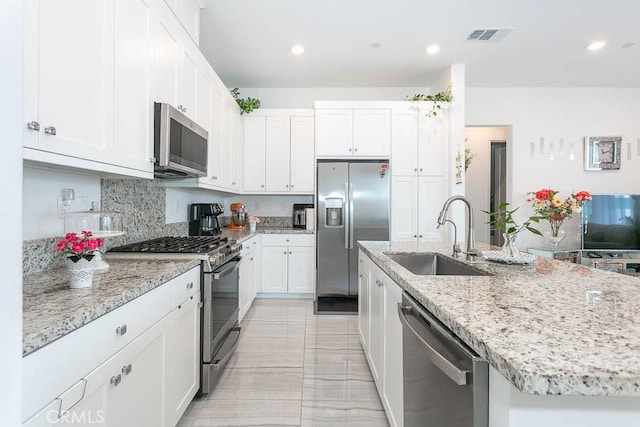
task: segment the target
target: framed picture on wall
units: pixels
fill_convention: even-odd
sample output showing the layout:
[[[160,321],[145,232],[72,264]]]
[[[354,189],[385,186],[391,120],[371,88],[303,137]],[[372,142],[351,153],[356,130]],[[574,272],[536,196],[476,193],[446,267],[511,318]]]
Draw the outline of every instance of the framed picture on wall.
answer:
[[[621,148],[622,137],[613,137],[609,136],[601,137],[593,137],[587,136],[584,140],[584,159],[585,161],[584,170],[620,170]]]

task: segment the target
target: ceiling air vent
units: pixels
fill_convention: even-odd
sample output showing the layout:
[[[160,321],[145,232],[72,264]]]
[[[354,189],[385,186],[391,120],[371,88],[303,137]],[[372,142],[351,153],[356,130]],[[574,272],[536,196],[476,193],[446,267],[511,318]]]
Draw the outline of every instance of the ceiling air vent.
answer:
[[[467,40],[472,41],[483,41],[498,42],[503,40],[513,29],[508,29],[504,28],[502,29],[478,29],[473,31],[467,38]]]

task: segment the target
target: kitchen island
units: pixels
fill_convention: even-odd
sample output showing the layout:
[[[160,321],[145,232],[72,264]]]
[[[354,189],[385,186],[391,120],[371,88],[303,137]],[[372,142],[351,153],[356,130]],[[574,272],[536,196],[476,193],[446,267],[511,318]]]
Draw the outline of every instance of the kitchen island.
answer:
[[[362,251],[385,273],[404,290],[408,292],[472,349],[490,363],[490,426],[569,425],[640,425],[640,279],[594,269],[585,266],[541,258],[526,266],[502,265],[479,260],[469,263],[492,276],[416,276],[389,258],[386,253],[435,253],[450,254],[450,246],[394,242],[359,242]]]

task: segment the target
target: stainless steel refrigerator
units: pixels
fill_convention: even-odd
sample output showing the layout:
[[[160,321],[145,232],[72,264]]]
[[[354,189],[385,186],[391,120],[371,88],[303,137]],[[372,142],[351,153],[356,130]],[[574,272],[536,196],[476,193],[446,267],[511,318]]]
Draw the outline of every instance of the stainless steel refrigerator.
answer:
[[[385,241],[389,239],[389,193],[390,183],[389,164],[387,160],[333,161],[317,161],[317,198],[316,202],[317,218],[316,230],[317,240],[317,271],[315,312],[319,313],[324,312],[357,312],[358,280],[358,240]]]

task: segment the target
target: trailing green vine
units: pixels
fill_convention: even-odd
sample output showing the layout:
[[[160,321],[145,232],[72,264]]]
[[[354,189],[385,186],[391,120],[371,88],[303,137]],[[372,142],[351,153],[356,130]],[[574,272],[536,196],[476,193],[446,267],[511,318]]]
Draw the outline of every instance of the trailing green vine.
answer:
[[[446,102],[451,102],[453,99],[452,89],[452,85],[450,85],[443,91],[437,93],[433,95],[420,94],[416,94],[412,97],[407,96],[405,99],[407,101],[428,101],[434,103],[432,109],[426,113],[426,117],[433,117],[437,116],[437,112],[441,109],[441,103]]]
[[[245,99],[239,98],[240,93],[239,88],[235,87],[230,91],[232,95],[238,104],[241,109],[241,114],[247,113],[247,114],[256,109],[260,108],[260,100],[255,98],[249,97]]]

